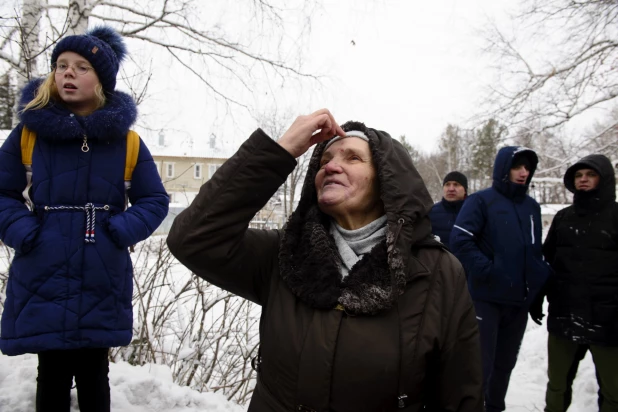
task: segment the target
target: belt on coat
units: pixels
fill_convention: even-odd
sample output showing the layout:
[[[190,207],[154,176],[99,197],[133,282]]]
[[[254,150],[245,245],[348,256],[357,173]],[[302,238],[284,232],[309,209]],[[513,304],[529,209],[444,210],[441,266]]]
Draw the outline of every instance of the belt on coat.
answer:
[[[110,209],[109,205],[100,206],[96,206],[92,203],[88,203],[84,206],[44,206],[44,211],[84,211],[86,216],[85,243],[95,243],[95,233],[96,211],[99,210],[104,210],[106,211]]]

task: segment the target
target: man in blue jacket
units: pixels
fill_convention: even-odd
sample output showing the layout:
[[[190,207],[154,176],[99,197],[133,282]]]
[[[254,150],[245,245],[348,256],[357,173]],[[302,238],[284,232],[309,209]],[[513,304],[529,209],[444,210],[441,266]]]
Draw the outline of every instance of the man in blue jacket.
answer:
[[[542,240],[540,205],[526,193],[538,162],[536,152],[522,147],[510,146],[501,149],[495,159],[492,187],[475,193],[467,198],[453,228],[450,241],[453,252],[460,260],[466,272],[469,290],[474,302],[480,329],[482,353],[486,412],[503,411],[511,372],[515,365],[527,322],[528,308],[549,276],[550,268],[542,259]]]
[[[450,237],[453,226],[467,195],[468,185],[467,177],[459,171],[452,171],[446,175],[443,181],[443,196],[442,200],[434,205],[429,214],[433,234],[438,237],[441,242],[450,249]]]

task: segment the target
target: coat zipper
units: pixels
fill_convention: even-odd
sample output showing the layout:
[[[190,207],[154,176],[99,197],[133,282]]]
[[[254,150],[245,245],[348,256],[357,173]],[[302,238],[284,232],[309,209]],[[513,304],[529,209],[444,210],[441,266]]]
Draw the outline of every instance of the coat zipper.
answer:
[[[86,153],[87,152],[90,150],[88,145],[87,142],[87,136],[85,133],[83,136],[83,143],[81,148],[82,152]]]
[[[531,227],[531,236],[533,246],[535,243],[535,238],[534,231],[535,227],[534,226],[534,222],[533,215],[530,215]]]
[[[391,277],[392,297],[397,314],[399,334],[399,368],[397,406],[398,409],[404,409],[410,405],[410,400],[406,392],[406,388],[404,376],[405,372],[404,371],[403,336],[401,315],[399,311],[398,298],[395,294],[395,282],[394,275],[391,271]],[[398,222],[397,228],[393,242],[393,247],[395,247],[401,230],[405,222],[405,219],[400,217],[397,222]]]

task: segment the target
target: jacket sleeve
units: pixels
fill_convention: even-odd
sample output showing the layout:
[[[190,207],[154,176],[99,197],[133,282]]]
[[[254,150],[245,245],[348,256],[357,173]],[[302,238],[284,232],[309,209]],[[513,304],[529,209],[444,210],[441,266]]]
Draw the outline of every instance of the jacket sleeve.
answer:
[[[541,256],[542,254],[543,235],[542,224],[541,206],[535,201],[534,215],[533,219],[535,223],[534,228],[534,245],[537,256]]]
[[[479,279],[486,279],[491,273],[493,262],[481,249],[481,241],[487,244],[487,240],[482,238],[483,231],[487,218],[487,211],[485,203],[480,196],[471,195],[464,203],[453,228],[450,240],[450,246],[453,253],[461,262],[468,278],[473,277]]]
[[[120,247],[129,247],[149,237],[161,223],[167,214],[169,206],[169,198],[164,188],[155,164],[149,151],[140,138],[140,148],[137,162],[132,176],[131,187],[128,194],[131,205],[127,210],[111,217],[107,223],[107,228],[114,242]]]
[[[556,233],[556,227],[561,217],[561,213],[559,211],[551,222],[550,228],[543,244],[543,254],[546,261],[551,266],[553,266],[556,249],[557,236]]]
[[[191,205],[176,217],[167,240],[170,250],[180,261],[197,275],[226,290],[262,305],[266,303],[271,273],[278,271],[279,230],[248,229],[249,222],[273,195],[296,165],[295,159],[262,131],[258,129],[240,148],[237,153],[222,165],[210,180],[205,183]]]
[[[27,253],[31,248],[34,240],[38,232],[39,224],[35,214],[26,207],[22,193],[27,184],[26,171],[21,160],[21,126],[17,126],[11,133],[0,149],[0,239],[8,246],[13,248],[19,253]]]
[[[449,302],[453,302],[451,310],[447,319],[445,343],[441,349],[438,365],[439,369],[437,379],[438,386],[437,407],[428,409],[443,412],[483,412],[483,378],[479,330],[474,307],[468,290],[464,272],[460,267],[456,277],[454,291],[454,296],[449,296]]]
[[[429,213],[429,217],[431,224],[432,229],[432,233],[439,238],[439,241],[448,246],[449,239],[444,238],[445,229],[444,224],[445,218],[441,202],[439,202],[434,204]]]

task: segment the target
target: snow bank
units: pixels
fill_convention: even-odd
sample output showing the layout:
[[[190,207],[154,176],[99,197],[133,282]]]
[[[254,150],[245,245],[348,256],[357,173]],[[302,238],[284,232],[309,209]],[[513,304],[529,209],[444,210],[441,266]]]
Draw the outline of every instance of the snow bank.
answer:
[[[113,412],[204,412],[241,412],[246,408],[227,401],[222,395],[215,393],[200,393],[189,388],[176,385],[172,381],[171,370],[166,366],[152,364],[138,367],[122,362],[110,365],[110,380]],[[530,321],[528,325],[517,365],[513,372],[506,403],[508,412],[521,412],[542,411],[544,407],[544,399],[547,380],[547,333],[545,325],[539,326]],[[34,411],[37,357],[33,355],[10,357],[0,355],[0,411],[29,412]],[[591,357],[588,353],[581,364],[574,384],[573,403],[568,412],[588,412],[596,409],[597,395],[598,388]],[[72,393],[72,412],[78,412],[75,389]]]
[[[157,365],[149,365],[138,367],[123,362],[110,365],[110,381],[112,408],[112,412],[188,412],[239,412],[247,409],[226,400],[222,395],[215,393],[201,393],[186,387],[181,387],[173,383],[171,371],[167,366]],[[35,410],[36,376],[37,359],[36,355],[27,355],[15,357],[0,355],[0,411],[23,412],[31,412]],[[75,388],[71,392],[72,404],[71,412],[78,412],[78,408]]]

